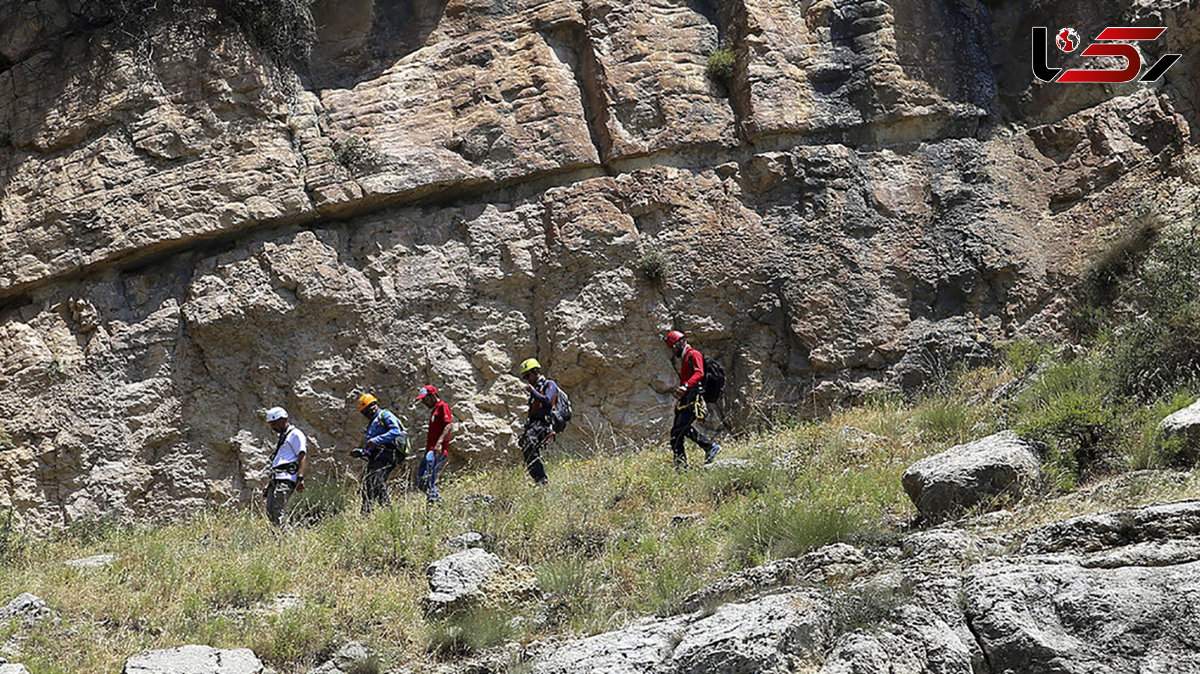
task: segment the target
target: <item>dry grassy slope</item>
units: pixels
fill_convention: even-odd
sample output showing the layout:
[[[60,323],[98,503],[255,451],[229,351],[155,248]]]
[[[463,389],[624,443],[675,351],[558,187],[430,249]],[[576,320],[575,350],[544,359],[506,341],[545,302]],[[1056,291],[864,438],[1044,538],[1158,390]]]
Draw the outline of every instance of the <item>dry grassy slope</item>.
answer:
[[[3,537],[0,600],[28,591],[43,598],[59,617],[30,629],[11,623],[0,634],[12,658],[36,672],[114,672],[135,651],[193,643],[250,648],[280,673],[307,672],[345,640],[364,640],[388,666],[417,672],[550,671],[580,657],[601,657],[605,636],[590,648],[571,638],[618,629],[640,616],[679,614],[634,628],[643,638],[623,641],[632,652],[676,623],[700,639],[708,611],[679,610],[698,588],[729,603],[713,619],[745,610],[718,639],[734,639],[739,647],[704,649],[714,657],[756,657],[778,646],[769,636],[772,620],[817,620],[812,637],[832,648],[837,636],[868,623],[867,635],[887,634],[889,611],[911,602],[947,617],[961,610],[954,591],[983,558],[1005,562],[1033,529],[1070,516],[1200,496],[1196,474],[1152,470],[1095,482],[1068,495],[1049,493],[931,531],[901,531],[915,515],[899,484],[902,471],[918,458],[1017,422],[1010,399],[995,393],[1021,371],[1007,366],[967,373],[943,393],[911,405],[887,398],[836,413],[824,421],[795,424],[728,444],[724,458],[745,460],[747,467],[675,473],[663,448],[584,457],[555,452],[549,465],[551,486],[535,490],[517,467],[497,468],[450,476],[442,488],[447,502],[431,511],[416,493],[363,519],[351,495],[339,485],[314,480],[293,514],[324,519],[277,533],[259,512],[212,508],[160,527],[120,527],[111,522],[79,523],[50,538]],[[484,544],[507,562],[526,566],[537,577],[545,597],[448,622],[427,619],[421,612],[427,564],[449,553],[445,539],[470,530],[483,532]],[[754,565],[781,558],[815,571],[786,592],[809,592],[813,610],[780,612],[747,637],[738,625],[758,625],[755,596],[799,582],[759,573],[741,584],[717,581]],[[120,555],[113,565],[91,570],[64,566],[68,560],[107,552]],[[847,654],[822,647],[804,658],[814,669]],[[1103,655],[1108,647],[1082,624],[1066,628]],[[800,560],[803,553],[839,540],[852,543]],[[1135,426],[1121,443],[1121,451],[1137,450]],[[1143,531],[1150,541],[1166,529],[1151,522]],[[1078,527],[1068,545],[1088,545]],[[1152,547],[1150,542],[1128,548],[1129,554]],[[681,645],[677,658],[696,656]],[[1063,557],[1062,569],[1079,568]]]
[[[1165,209],[1194,202],[1190,157],[1196,98],[1189,55],[1161,85],[1106,88],[1032,85],[1020,48],[1030,25],[1162,22],[1181,49],[1195,42],[1195,13],[1184,3],[788,2],[464,2],[316,3],[323,29],[304,77],[278,71],[227,24],[163,22],[141,46],[121,42],[120,30],[81,24],[71,2],[0,4],[0,408],[11,447],[0,452],[3,501],[40,527],[105,512],[164,515],[251,497],[267,450],[260,410],[282,403],[312,436],[325,471],[339,470],[360,429],[346,401],[368,388],[396,407],[427,380],[447,390],[461,421],[457,457],[511,460],[522,398],[512,364],[536,354],[575,395],[580,443],[664,433],[671,374],[653,335],[675,325],[724,362],[732,380],[724,422],[736,426],[803,401],[828,403],[897,383],[916,384],[950,359],[981,357],[990,343],[1022,333],[1055,334],[1080,252],[1148,202]],[[705,77],[705,59],[722,40],[735,47],[737,67],[727,84]],[[661,288],[644,278],[639,261],[652,250],[671,254],[672,272]],[[374,150],[364,163],[344,151],[356,143]]]

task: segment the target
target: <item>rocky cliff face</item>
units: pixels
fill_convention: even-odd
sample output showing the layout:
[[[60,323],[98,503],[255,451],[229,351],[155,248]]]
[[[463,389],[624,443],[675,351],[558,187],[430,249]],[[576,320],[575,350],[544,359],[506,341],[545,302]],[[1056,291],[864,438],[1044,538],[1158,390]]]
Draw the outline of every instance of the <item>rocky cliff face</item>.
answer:
[[[535,354],[573,395],[576,442],[665,435],[672,373],[655,333],[677,326],[725,364],[731,379],[722,422],[737,426],[780,405],[833,402],[884,386],[915,386],[955,361],[984,358],[993,342],[1020,334],[1055,334],[1081,261],[1128,215],[1152,205],[1169,213],[1197,197],[1191,157],[1200,91],[1193,76],[1198,15],[1188,2],[978,2],[974,0],[631,0],[391,0],[314,3],[319,38],[299,75],[277,65],[214,13],[154,16],[135,40],[119,23],[88,22],[84,0],[0,1],[0,472],[5,500],[32,522],[61,522],[96,513],[142,514],[250,498],[270,444],[260,410],[283,403],[326,458],[357,443],[360,423],[347,401],[366,389],[399,408],[427,381],[444,389],[462,423],[456,449],[460,456],[511,457],[524,401],[513,363]],[[1030,25],[1070,25],[1089,36],[1105,25],[1167,25],[1164,42],[1147,53],[1184,52],[1184,60],[1155,85],[1074,86],[1033,83],[1027,58]],[[723,44],[735,53],[732,75],[720,83],[705,74],[706,56]],[[658,252],[671,256],[671,272],[660,284],[647,279],[641,260]],[[424,414],[405,412],[410,427],[422,427]]]

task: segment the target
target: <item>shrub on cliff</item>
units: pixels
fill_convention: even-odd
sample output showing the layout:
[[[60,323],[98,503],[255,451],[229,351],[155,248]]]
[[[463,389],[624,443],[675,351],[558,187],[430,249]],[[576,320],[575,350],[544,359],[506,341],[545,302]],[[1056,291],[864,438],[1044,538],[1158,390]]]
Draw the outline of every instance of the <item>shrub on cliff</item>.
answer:
[[[706,67],[706,71],[709,77],[716,81],[727,85],[733,77],[736,71],[736,59],[735,54],[732,49],[726,48],[721,48],[711,53],[707,60]]]
[[[638,261],[638,268],[644,277],[657,287],[663,287],[669,279],[671,271],[672,261],[670,255],[660,249],[652,248],[646,250]]]
[[[280,63],[306,61],[316,38],[316,26],[311,11],[312,0],[82,0],[78,14],[87,26],[115,25],[117,36],[147,44],[153,32],[166,24],[190,28],[213,19],[230,22],[241,30],[252,44]]]

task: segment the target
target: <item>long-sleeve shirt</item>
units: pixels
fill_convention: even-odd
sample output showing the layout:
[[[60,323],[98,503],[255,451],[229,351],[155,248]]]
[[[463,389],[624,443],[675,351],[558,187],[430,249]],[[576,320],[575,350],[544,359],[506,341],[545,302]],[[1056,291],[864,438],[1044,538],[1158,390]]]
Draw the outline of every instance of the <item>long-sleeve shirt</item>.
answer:
[[[374,442],[376,447],[385,446],[395,447],[405,442],[407,437],[397,417],[388,410],[380,410],[368,426],[366,432],[366,443]],[[373,447],[367,446],[367,450],[372,451]]]
[[[685,348],[682,358],[680,377],[680,386],[687,388],[689,392],[695,389],[703,379],[704,375],[703,355],[697,350],[689,346]]]
[[[553,402],[557,399],[559,392],[556,382],[543,377],[530,393],[528,419],[544,419],[548,417],[552,409]]]

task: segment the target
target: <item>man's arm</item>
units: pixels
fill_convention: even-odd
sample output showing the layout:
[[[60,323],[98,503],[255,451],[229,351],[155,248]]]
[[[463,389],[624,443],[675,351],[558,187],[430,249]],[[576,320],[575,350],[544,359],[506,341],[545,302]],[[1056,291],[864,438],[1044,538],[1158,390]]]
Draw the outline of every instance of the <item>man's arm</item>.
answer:
[[[381,415],[381,422],[385,428],[384,432],[369,438],[367,442],[368,445],[373,445],[396,444],[404,439],[405,435],[403,430],[394,414],[384,411]]]
[[[304,484],[303,480],[307,470],[307,452],[305,451],[300,454],[300,466],[298,472],[298,476],[296,490],[298,492],[304,491]]]

